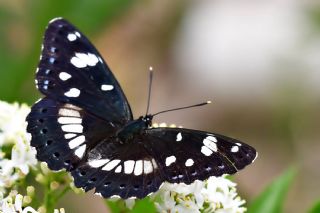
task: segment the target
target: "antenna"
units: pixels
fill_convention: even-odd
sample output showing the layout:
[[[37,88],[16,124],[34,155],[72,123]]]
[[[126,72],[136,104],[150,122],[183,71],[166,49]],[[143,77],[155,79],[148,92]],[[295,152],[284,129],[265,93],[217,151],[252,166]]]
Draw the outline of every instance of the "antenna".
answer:
[[[175,108],[167,110],[161,111],[152,115],[153,116],[154,116],[164,113],[178,110],[190,108],[201,106],[206,105],[211,103],[211,101],[207,101],[205,102],[193,105],[183,107]]]
[[[153,68],[151,65],[149,68],[149,82],[148,95],[147,108],[146,113],[146,117],[149,111],[150,103],[151,95],[151,91],[153,76]]]

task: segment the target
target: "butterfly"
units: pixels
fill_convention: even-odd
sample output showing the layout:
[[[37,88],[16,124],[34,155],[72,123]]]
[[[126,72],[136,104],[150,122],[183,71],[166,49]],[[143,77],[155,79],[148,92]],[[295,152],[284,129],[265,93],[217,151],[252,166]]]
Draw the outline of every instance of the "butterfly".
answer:
[[[234,174],[255,160],[257,153],[253,147],[234,139],[219,134],[189,129],[179,128],[152,127],[153,115],[149,114],[134,119],[128,102],[118,82],[104,60],[88,39],[75,27],[63,18],[57,18],[50,21],[45,33],[40,60],[36,74],[35,81],[37,88],[45,96],[34,104],[27,118],[28,125],[27,130],[32,135],[31,144],[37,151],[36,157],[40,161],[46,162],[51,171],[64,169],[72,174],[75,186],[88,191],[95,188],[95,193],[106,198],[114,196],[124,198],[142,198],[158,190],[163,182],[190,184],[196,180],[204,180],[212,176],[220,176],[224,174]]]

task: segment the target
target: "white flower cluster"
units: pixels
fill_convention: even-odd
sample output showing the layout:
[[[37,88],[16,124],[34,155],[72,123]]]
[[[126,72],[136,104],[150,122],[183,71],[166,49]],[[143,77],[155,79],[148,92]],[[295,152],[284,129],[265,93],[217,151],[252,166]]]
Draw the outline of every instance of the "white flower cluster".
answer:
[[[9,104],[5,102],[0,101],[0,192],[4,193],[7,189],[12,187],[16,181],[26,176],[29,172],[30,167],[34,167],[37,163],[35,156],[35,150],[31,148],[29,144],[30,138],[26,132],[26,124],[25,119],[27,115],[30,111],[29,107],[25,105],[13,104]]]
[[[25,196],[18,194],[18,192],[14,190],[10,192],[8,196],[4,198],[3,197],[1,193],[0,196],[0,213],[17,213],[15,212],[24,213],[44,213],[47,211],[42,207],[38,208],[38,210],[36,210],[30,206],[26,206],[31,203],[32,199],[30,194],[34,193],[34,188],[32,187],[28,187],[26,192],[30,195]],[[65,213],[64,207],[59,209],[54,209],[54,213]]]
[[[242,213],[246,211],[246,208],[241,206],[246,202],[237,195],[236,187],[235,189],[236,184],[229,180],[224,176],[220,177],[211,177],[205,181],[196,181],[192,184],[188,185],[182,183],[178,184],[173,184],[165,183],[160,189],[157,193],[160,197],[161,201],[156,203],[156,206],[159,212],[164,213],[170,212],[171,213],[198,213],[202,212],[207,213],[211,212],[216,213]]]
[[[23,208],[23,205],[27,203],[30,203],[31,199],[29,196],[23,196],[15,191],[13,189],[7,197],[3,198],[1,194],[0,203],[0,212],[7,213],[13,213],[17,212],[26,213],[30,212],[33,213],[37,213],[37,211],[33,209],[34,208],[28,206]]]
[[[0,101],[0,213],[43,213],[47,212],[46,207],[43,205],[36,209],[28,205],[30,205],[35,194],[35,189],[32,185],[25,188],[27,195],[23,196],[16,191],[18,183],[23,181],[30,172],[31,168],[38,173],[35,179],[40,183],[44,180],[43,174],[48,174],[49,171],[46,165],[39,165],[35,157],[36,152],[35,149],[30,146],[30,136],[26,131],[27,124],[25,120],[31,108],[24,104],[20,105],[16,103],[12,104]],[[59,186],[59,183],[53,180],[50,186],[52,189]],[[62,208],[60,209],[53,209],[54,213],[63,213],[66,211]]]

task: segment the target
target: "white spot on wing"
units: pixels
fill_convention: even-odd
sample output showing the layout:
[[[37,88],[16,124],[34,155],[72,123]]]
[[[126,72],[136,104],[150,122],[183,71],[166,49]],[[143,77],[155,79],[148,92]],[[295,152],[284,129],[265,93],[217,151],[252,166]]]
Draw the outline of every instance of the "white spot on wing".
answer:
[[[109,171],[116,167],[121,161],[122,160],[116,159],[114,160],[113,160],[108,163],[107,162],[107,166],[106,164],[102,169],[102,170]]]
[[[116,168],[115,173],[120,173],[122,170],[122,166],[120,165]]]
[[[71,133],[66,133],[68,134],[64,134],[65,139],[69,139],[74,137],[78,135]]]
[[[108,85],[104,84],[102,85],[101,86],[101,90],[105,91],[109,91],[113,89],[115,87],[112,85]]]
[[[204,155],[209,156],[213,153],[212,150],[211,150],[206,146],[202,146],[201,151]]]
[[[59,117],[58,119],[58,123],[63,124],[80,124],[82,123],[82,119],[81,118],[73,117]]]
[[[193,159],[190,158],[186,160],[188,161],[185,162],[185,166],[189,167],[193,165],[194,163]]]
[[[89,61],[88,59],[87,64],[90,66],[95,66],[98,62],[99,60],[96,55],[89,53],[88,54]]]
[[[85,136],[81,135],[82,136],[79,136],[70,141],[69,140],[68,146],[69,144],[70,149],[74,149],[74,148],[79,146],[80,145],[85,142]]]
[[[80,124],[69,124],[65,125],[62,125],[61,127],[64,132],[69,132],[78,133],[82,133],[83,131],[83,126]]]
[[[95,66],[98,62],[99,60],[97,56],[91,53],[75,53],[75,56],[71,58],[70,62],[76,67],[79,68],[83,68],[87,66]]]
[[[84,154],[86,149],[86,145],[85,144],[76,149],[74,153],[76,154],[74,155],[76,155],[80,158],[82,158]]]
[[[87,64],[79,58],[77,57],[72,57],[70,61],[75,67],[79,68],[83,68],[87,66]]]
[[[238,146],[234,146],[230,149],[232,150],[230,151],[234,153],[239,151],[239,147]]]
[[[153,172],[153,168],[152,163],[153,162],[146,160],[143,161],[144,174],[148,174],[152,172]]]
[[[243,145],[240,143],[236,143],[236,145],[241,146]]]
[[[155,159],[151,159],[153,160],[151,161],[154,169],[157,169],[158,167],[157,163],[156,163]]]
[[[176,162],[176,157],[172,155],[173,156],[170,156],[166,158],[166,163],[165,161],[166,166],[170,166],[172,163]]]
[[[78,31],[77,31],[75,32],[76,36],[78,36],[80,39],[81,35]]]
[[[78,97],[80,94],[80,90],[76,88],[71,88],[70,90],[64,93],[65,96],[70,97]]]
[[[137,160],[135,164],[134,171],[134,175],[138,176],[142,174],[143,170],[143,161],[141,160]]]
[[[213,142],[217,142],[217,141],[216,137],[215,137],[211,135],[210,135],[206,137],[207,139],[213,141]]]
[[[135,161],[133,160],[128,160],[124,162],[124,173],[126,174],[130,174],[132,173],[134,169]]]
[[[60,72],[59,74],[59,78],[64,81],[69,80],[67,79],[71,78],[71,75],[65,72]]]
[[[68,40],[71,41],[75,41],[77,38],[76,34],[72,33],[69,33],[67,36]]]
[[[107,159],[100,159],[98,160],[92,160],[88,162],[89,165],[94,168],[98,168],[106,164],[111,160]]]
[[[79,111],[74,110],[72,109],[60,108],[59,111],[59,115],[62,116],[69,116],[69,117],[71,116],[76,117],[80,117],[80,115]]]
[[[203,144],[210,149],[215,152],[217,152],[217,146],[215,142],[217,141],[215,140],[210,140],[213,138],[215,139],[215,137],[211,136],[206,137],[203,141]]]
[[[176,137],[176,141],[181,141],[182,140],[182,136],[181,132],[179,132]]]
[[[68,108],[70,108],[74,110],[80,111],[81,109],[81,108],[71,104],[70,104],[67,103],[63,105],[63,107]]]

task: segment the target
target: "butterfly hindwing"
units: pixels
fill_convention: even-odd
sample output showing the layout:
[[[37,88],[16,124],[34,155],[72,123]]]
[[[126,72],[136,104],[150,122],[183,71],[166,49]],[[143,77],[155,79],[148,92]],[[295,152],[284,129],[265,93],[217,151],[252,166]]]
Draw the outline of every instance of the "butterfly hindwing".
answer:
[[[93,147],[105,138],[114,134],[118,127],[113,125],[113,123],[105,121],[92,114],[87,113],[86,111],[79,107],[68,103],[61,103],[49,98],[44,98],[35,104],[32,108],[30,113],[27,118],[28,125],[27,130],[32,136],[31,145],[37,149],[37,158],[41,161],[46,161],[50,169],[57,170],[64,168],[70,170],[81,161],[87,150]]]
[[[143,144],[142,145],[137,138],[129,143],[123,144],[115,140],[106,141],[98,145],[88,153],[86,161],[82,163],[73,171],[71,173],[74,178],[75,185],[84,189],[87,191],[95,187],[96,193],[104,197],[119,196],[123,199],[133,197],[142,198],[146,196],[150,193],[156,191],[164,180],[158,165],[153,156],[151,156]]]
[[[196,180],[204,180],[212,176],[220,176],[224,174],[232,174],[243,168],[254,160],[257,154],[253,148],[237,140],[220,135],[193,130],[177,128],[153,128],[148,130],[124,144],[116,138],[110,138],[110,141],[104,141],[98,145],[87,154],[87,158],[72,172],[76,186],[84,188],[86,191],[96,187],[96,193],[100,194],[104,197],[108,197],[116,195],[122,198],[136,197],[141,198],[152,192],[156,191],[164,181],[175,183],[183,182],[189,184]]]
[[[211,176],[220,176],[223,174],[232,174],[243,168],[254,160],[257,154],[253,148],[237,140],[233,139],[217,134],[213,134],[200,131],[178,128],[154,128],[146,130],[144,138],[149,150],[151,150],[161,168],[162,171],[165,176],[167,181],[174,183],[178,182],[191,183],[196,180],[203,180],[208,178]]]
[[[132,115],[130,107],[124,94],[119,84],[113,75],[109,68],[95,48],[83,34],[66,20],[57,18],[50,22],[45,33],[42,51],[36,77],[36,83],[38,88],[42,93],[51,98],[63,102],[67,102],[80,107],[98,116],[110,121],[120,122],[124,123],[132,119]]]

